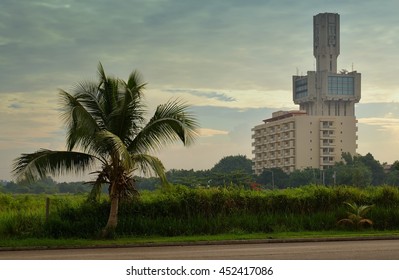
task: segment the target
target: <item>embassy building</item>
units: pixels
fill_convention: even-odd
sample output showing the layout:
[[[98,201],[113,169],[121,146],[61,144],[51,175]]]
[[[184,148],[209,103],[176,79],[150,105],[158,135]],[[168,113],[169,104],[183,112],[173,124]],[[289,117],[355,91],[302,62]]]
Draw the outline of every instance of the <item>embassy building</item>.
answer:
[[[357,146],[357,121],[355,115],[355,103],[359,102],[361,95],[361,74],[354,71],[349,72],[344,70],[337,73],[337,59],[340,52],[340,18],[338,13],[322,13],[314,16],[313,31],[314,35],[313,44],[313,53],[316,59],[316,71],[308,71],[306,76],[293,76],[292,82],[294,103],[299,105],[299,110],[274,112],[271,118],[265,119],[262,124],[256,126],[252,129],[253,149],[253,168],[256,174],[260,174],[264,169],[275,168],[280,168],[287,172],[291,172],[297,169],[311,168],[324,169],[328,168],[341,159],[342,152],[355,154]]]

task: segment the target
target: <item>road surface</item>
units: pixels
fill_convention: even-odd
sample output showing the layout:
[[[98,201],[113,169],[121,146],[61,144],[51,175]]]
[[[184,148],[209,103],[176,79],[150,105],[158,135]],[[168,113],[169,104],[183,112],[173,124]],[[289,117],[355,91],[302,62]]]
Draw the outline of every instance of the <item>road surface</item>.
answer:
[[[237,260],[262,260],[266,259],[273,260],[371,260],[399,260],[399,240],[370,240],[366,241],[350,241],[316,242],[274,243],[244,244],[208,245],[172,246],[137,247],[113,248],[69,249],[30,250],[22,251],[0,251],[0,260],[104,260],[207,260],[211,259],[220,260],[236,259]]]

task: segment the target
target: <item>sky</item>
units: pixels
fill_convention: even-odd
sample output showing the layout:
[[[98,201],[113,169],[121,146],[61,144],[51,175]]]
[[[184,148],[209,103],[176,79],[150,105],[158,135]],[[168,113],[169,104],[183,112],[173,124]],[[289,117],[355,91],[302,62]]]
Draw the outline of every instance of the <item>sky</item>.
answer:
[[[399,82],[397,76],[399,57],[399,27],[397,15],[399,2],[395,0],[361,0],[331,1],[317,0],[299,1],[277,0],[115,0],[111,1],[103,0],[1,0],[0,8],[0,179],[7,180],[13,179],[10,173],[14,159],[22,153],[30,153],[43,148],[65,151],[65,132],[59,111],[59,88],[68,91],[80,81],[96,79],[97,66],[100,61],[108,74],[126,79],[133,70],[139,70],[147,84],[145,93],[149,118],[156,106],[173,98],[179,98],[192,105],[191,110],[197,117],[201,125],[200,136],[194,145],[187,148],[177,143],[156,154],[165,164],[166,169],[209,169],[225,156],[242,154],[252,159],[251,128],[270,117],[273,111],[297,109],[292,100],[292,75],[303,74],[316,68],[313,53],[313,16],[319,13],[330,12],[340,14],[341,42],[338,69],[356,70],[362,74],[362,97],[356,108],[358,123],[358,153],[364,155],[370,152],[381,163],[391,163],[399,158],[397,143],[399,136]]]

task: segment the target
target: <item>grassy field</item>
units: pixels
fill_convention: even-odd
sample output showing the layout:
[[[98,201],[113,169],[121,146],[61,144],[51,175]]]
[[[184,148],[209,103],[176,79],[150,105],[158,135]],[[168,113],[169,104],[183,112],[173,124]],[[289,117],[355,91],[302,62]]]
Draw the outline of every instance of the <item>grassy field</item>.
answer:
[[[231,239],[267,239],[303,237],[318,235],[322,236],[373,235],[395,235],[399,228],[399,188],[386,186],[367,188],[309,186],[284,190],[254,191],[237,188],[203,188],[191,189],[181,186],[176,186],[168,191],[143,192],[138,200],[120,205],[120,213],[115,242],[127,243],[154,242],[165,240],[189,241]],[[40,195],[10,195],[0,194],[0,247],[6,247],[21,244],[44,246],[63,244],[100,244],[107,241],[96,240],[98,233],[105,224],[108,215],[109,203],[105,197],[100,203],[86,203],[83,195],[44,196]],[[348,217],[348,209],[343,202],[354,202],[360,205],[374,205],[366,216],[374,222],[372,226],[341,225],[337,223],[340,219]],[[50,198],[50,213],[46,220],[46,197]]]
[[[209,244],[223,242],[239,241],[248,242],[269,242],[273,241],[277,242],[281,241],[286,242],[289,240],[293,241],[298,240],[329,239],[352,238],[399,238],[399,231],[385,231],[365,230],[363,231],[333,231],[311,232],[289,232],[271,233],[267,234],[263,233],[235,234],[202,235],[166,237],[158,236],[132,237],[122,237],[112,240],[86,239],[78,239],[74,238],[64,239],[40,238],[30,238],[16,239],[12,238],[0,239],[0,250],[16,248],[30,248],[34,249],[47,248],[69,248],[123,246],[144,246],[172,244],[181,244],[204,243]]]

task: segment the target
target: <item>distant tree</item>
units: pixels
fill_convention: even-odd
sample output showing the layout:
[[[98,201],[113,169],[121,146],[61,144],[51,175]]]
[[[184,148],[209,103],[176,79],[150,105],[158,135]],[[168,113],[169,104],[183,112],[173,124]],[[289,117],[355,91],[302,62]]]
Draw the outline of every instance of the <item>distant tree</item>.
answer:
[[[209,170],[210,174],[209,180],[207,181],[211,183],[207,185],[220,186],[225,186],[229,185],[244,186],[249,188],[251,181],[253,181],[252,161],[243,155],[237,155],[235,156],[227,156],[223,158]]]
[[[359,156],[358,155],[357,160],[364,164],[371,172],[372,179],[371,184],[375,186],[383,184],[385,176],[385,174],[383,166],[381,165],[379,161],[375,160],[371,153],[368,153],[364,156]]]
[[[348,152],[343,152],[341,156],[343,160],[346,165],[353,165],[354,161],[354,157]]]
[[[68,183],[64,182],[58,184],[58,188],[60,193],[75,193],[75,189],[71,187],[72,186]]]
[[[366,187],[372,184],[372,177],[373,179],[372,173],[368,167],[366,165],[362,164],[357,164],[350,169],[352,174],[352,185],[358,187]]]
[[[390,167],[389,169],[384,169],[385,173],[385,179],[384,183],[388,185],[397,186],[399,186],[399,162],[397,159]]]
[[[147,190],[152,191],[157,189],[161,187],[162,185],[162,183],[160,179],[156,177],[137,177],[139,176],[135,177],[136,185],[138,190]]]
[[[24,185],[14,184],[16,183],[12,182],[8,185],[12,186],[10,185],[15,185],[15,187],[13,187],[12,192],[12,193],[25,194],[30,193],[31,191],[31,190],[28,186]]]
[[[360,158],[362,156],[357,156],[353,157],[348,154],[343,154],[343,159],[344,157],[345,162],[336,163],[333,168],[333,172],[335,172],[335,181],[337,185],[350,185],[360,187],[364,187],[369,186],[372,182],[372,173],[369,167],[364,164]]]
[[[397,170],[399,170],[399,162],[397,159],[391,166],[390,170],[392,171]]]
[[[306,168],[302,170],[296,170],[290,173],[289,180],[289,187],[297,187],[306,185],[311,184],[315,184],[320,183],[320,170],[311,168]]]
[[[73,194],[80,193],[89,193],[91,188],[90,184],[87,184],[83,182],[64,182],[58,184],[58,191],[61,193],[75,193]]]
[[[336,163],[333,169],[334,169],[335,173],[335,181],[336,185],[348,185],[348,186],[352,184],[352,173],[351,171],[352,165],[347,165],[342,162],[340,163]]]
[[[399,170],[393,169],[395,170],[391,170],[386,176],[386,180],[385,183],[392,186],[399,186]]]
[[[219,173],[229,173],[237,171],[241,171],[246,173],[248,174],[252,174],[252,161],[249,159],[244,155],[237,155],[235,156],[227,156],[223,158],[216,164],[214,166],[210,171],[212,172]]]
[[[289,175],[286,173],[280,168],[273,168],[269,169],[264,169],[261,174],[257,175],[256,182],[264,186],[268,186],[272,187],[274,182],[274,187],[277,188],[283,188],[288,186],[289,184]]]
[[[208,181],[212,179],[208,170],[202,171],[204,170],[195,171],[192,169],[188,170],[180,169],[172,169],[166,172],[166,176],[169,182],[176,184],[180,184],[189,187],[205,186],[208,185]]]

